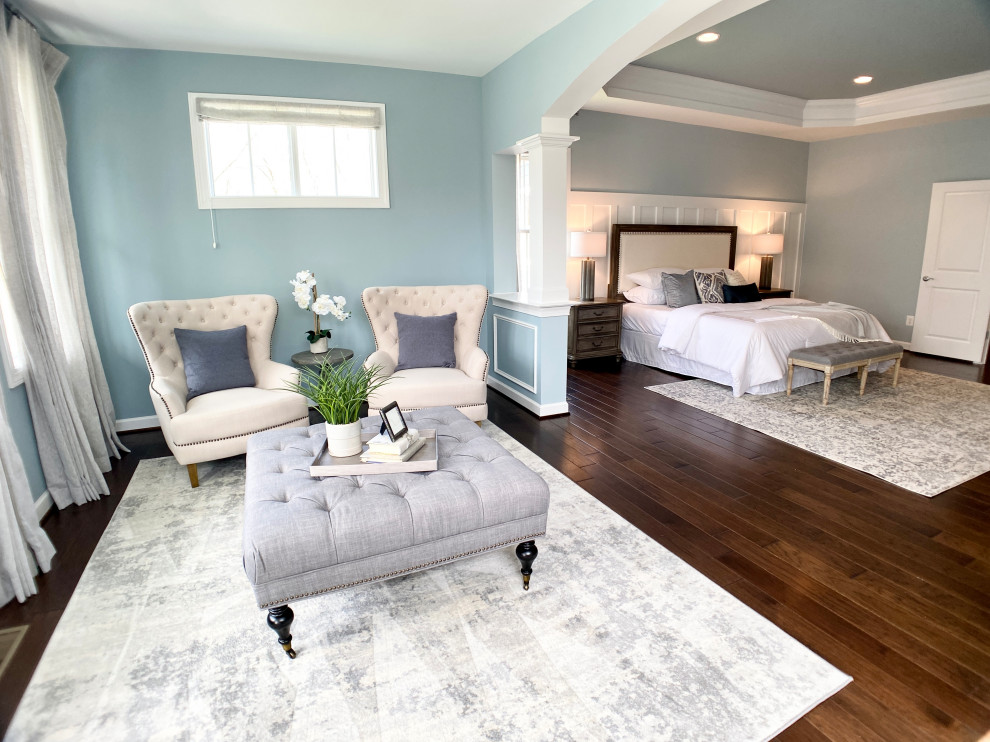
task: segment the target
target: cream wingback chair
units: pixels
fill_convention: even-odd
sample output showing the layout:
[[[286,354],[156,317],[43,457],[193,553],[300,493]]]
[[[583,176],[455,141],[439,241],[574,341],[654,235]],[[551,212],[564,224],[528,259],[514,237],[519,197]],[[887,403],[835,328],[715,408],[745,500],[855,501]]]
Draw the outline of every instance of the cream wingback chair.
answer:
[[[275,428],[308,426],[308,403],[301,395],[283,390],[287,381],[297,377],[297,370],[271,360],[271,339],[279,308],[274,297],[266,295],[236,295],[216,298],[139,303],[129,308],[128,317],[142,349],[151,377],[149,390],[166,442],[178,462],[187,466],[192,487],[199,486],[196,464],[245,453],[248,437],[255,433]],[[210,331],[234,328],[242,325],[247,327],[248,356],[257,385],[205,393],[186,402],[188,392],[182,357],[174,333],[175,328]]]
[[[395,400],[404,411],[436,406],[454,406],[472,420],[479,421],[487,418],[487,376],[489,361],[487,354],[479,347],[481,326],[488,302],[488,291],[483,285],[454,285],[450,286],[407,286],[366,288],[362,294],[362,301],[373,331],[377,349],[365,362],[365,366],[379,365],[391,380],[369,399],[369,414],[377,414],[381,407]],[[395,371],[399,356],[399,341],[394,313],[424,316],[435,316],[457,312],[454,333],[456,368],[418,368]]]

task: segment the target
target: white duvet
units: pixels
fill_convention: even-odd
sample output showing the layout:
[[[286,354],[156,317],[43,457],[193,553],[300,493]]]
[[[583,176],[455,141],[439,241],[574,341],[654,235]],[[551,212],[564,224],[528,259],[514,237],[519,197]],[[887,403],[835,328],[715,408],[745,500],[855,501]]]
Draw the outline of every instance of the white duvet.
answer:
[[[836,342],[847,337],[882,340],[891,340],[876,318],[863,310],[839,304],[818,304],[798,299],[776,299],[748,305],[732,304],[701,304],[682,307],[667,314],[659,348],[725,372],[731,377],[734,396],[741,396],[750,388],[784,378],[787,367],[787,357],[791,350]]]

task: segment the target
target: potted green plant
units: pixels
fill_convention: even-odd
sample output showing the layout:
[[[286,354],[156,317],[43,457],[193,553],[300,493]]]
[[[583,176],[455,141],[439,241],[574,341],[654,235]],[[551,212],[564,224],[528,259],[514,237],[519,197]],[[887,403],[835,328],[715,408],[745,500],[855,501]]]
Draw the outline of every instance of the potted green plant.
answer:
[[[312,404],[324,417],[329,454],[335,457],[353,456],[361,452],[362,448],[359,412],[362,404],[377,390],[389,381],[391,377],[381,376],[381,366],[364,367],[350,360],[335,364],[327,357],[318,368],[301,367],[297,381],[289,383],[285,389],[298,393],[311,400]]]

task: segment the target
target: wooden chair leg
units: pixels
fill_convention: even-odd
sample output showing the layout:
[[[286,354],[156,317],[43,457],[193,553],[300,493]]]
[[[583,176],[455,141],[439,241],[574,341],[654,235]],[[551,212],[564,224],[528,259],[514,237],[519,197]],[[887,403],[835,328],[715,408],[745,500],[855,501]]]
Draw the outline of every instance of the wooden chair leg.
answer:
[[[823,405],[827,405],[828,403],[832,372],[830,370],[825,372],[824,388],[823,397]]]
[[[895,362],[894,370],[893,383],[893,388],[897,386],[900,367],[902,358],[898,357]]]
[[[790,396],[792,391],[792,384],[794,369],[794,365],[793,361],[788,360],[788,364],[787,385],[786,396]]]
[[[859,395],[863,396],[864,393],[868,375],[869,365],[867,364],[860,367],[859,371],[860,375],[860,390]]]
[[[189,479],[192,487],[195,488],[199,486],[198,473],[197,468],[197,464],[188,464],[187,468]]]

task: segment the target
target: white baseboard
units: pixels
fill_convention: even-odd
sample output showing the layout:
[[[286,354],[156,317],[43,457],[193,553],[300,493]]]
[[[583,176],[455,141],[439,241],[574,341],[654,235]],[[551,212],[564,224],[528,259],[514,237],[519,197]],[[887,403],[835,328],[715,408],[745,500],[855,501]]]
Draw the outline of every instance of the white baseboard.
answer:
[[[564,402],[545,404],[541,404],[531,399],[510,386],[489,375],[487,382],[488,386],[498,391],[540,417],[545,417],[569,413],[568,403]]]
[[[116,431],[121,432],[160,427],[158,419],[156,415],[121,419],[116,420]]]
[[[38,499],[34,503],[39,523],[55,504],[47,488]]]

